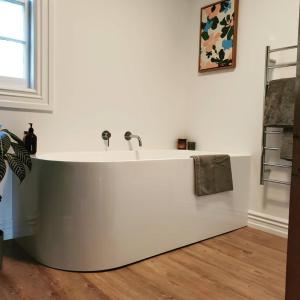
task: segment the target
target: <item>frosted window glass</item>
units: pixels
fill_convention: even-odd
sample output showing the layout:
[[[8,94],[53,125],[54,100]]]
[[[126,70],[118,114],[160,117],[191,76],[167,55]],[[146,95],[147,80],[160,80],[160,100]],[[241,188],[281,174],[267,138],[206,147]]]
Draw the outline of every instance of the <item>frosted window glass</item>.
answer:
[[[0,36],[6,37],[10,38],[24,41],[25,37],[24,22],[24,11],[25,9],[23,5],[15,4],[8,2],[0,0]]]
[[[25,56],[25,46],[22,44],[11,42],[4,41],[0,40],[0,76],[9,77],[21,78],[25,78],[24,62]]]

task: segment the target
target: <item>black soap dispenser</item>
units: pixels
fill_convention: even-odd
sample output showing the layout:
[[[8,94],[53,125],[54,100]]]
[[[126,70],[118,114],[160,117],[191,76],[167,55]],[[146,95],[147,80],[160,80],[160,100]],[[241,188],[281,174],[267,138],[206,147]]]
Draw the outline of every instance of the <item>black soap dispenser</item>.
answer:
[[[29,123],[30,127],[28,130],[27,134],[25,135],[24,140],[25,146],[29,153],[33,155],[36,154],[37,150],[37,136],[34,134],[33,123]]]

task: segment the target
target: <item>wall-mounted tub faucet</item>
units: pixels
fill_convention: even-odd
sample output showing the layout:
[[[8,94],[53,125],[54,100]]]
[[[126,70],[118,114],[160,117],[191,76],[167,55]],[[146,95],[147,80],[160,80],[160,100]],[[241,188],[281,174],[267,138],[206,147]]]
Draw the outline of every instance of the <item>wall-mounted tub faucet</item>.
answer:
[[[105,141],[107,141],[107,147],[109,147],[109,141],[111,137],[111,133],[108,131],[106,130],[102,132],[102,139]]]
[[[140,147],[142,147],[142,142],[141,137],[137,135],[133,135],[130,131],[127,131],[124,135],[125,140],[130,141],[132,138],[136,138],[138,140],[139,146]]]

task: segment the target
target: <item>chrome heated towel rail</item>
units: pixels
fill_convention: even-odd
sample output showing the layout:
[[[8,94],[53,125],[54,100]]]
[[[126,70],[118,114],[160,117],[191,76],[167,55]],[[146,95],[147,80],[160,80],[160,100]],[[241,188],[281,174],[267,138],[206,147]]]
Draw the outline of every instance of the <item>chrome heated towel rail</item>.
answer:
[[[266,161],[266,155],[267,151],[278,151],[281,149],[277,147],[271,147],[267,145],[267,135],[277,135],[282,134],[282,131],[273,129],[271,130],[267,130],[271,127],[263,126],[262,144],[261,167],[260,182],[262,186],[266,182],[285,185],[290,185],[291,183],[287,181],[283,181],[279,180],[265,178],[265,168],[268,167],[284,168],[285,169],[292,168],[292,165],[284,164],[269,162]],[[292,67],[297,65],[297,63],[286,63],[278,64],[273,60],[270,59],[270,54],[276,52],[284,51],[288,50],[297,49],[298,45],[291,46],[280,48],[272,49],[267,45],[266,51],[265,74],[265,98],[266,98],[269,85],[271,80],[270,77],[270,71],[279,68],[283,68]]]

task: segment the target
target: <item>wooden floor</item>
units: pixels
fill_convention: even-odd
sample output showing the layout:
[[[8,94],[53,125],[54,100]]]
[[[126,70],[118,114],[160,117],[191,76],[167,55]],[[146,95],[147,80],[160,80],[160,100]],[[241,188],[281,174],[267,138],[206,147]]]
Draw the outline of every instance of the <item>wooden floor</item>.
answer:
[[[36,263],[26,256],[15,244],[7,246],[3,269],[0,275],[0,300],[6,300],[35,299],[39,300],[52,299],[88,300],[93,299],[178,299],[221,300],[250,299],[257,300],[284,299],[286,252],[286,240],[254,229],[246,228],[174,251],[117,270],[95,273],[75,273],[59,271],[47,268]]]

